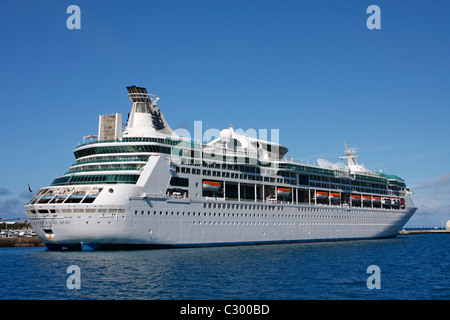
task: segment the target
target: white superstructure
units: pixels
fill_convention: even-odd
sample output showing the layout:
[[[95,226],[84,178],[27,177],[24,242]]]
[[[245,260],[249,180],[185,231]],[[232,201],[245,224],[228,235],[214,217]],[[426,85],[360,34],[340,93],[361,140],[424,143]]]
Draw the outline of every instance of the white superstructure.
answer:
[[[127,88],[133,105],[125,128],[122,132],[120,114],[99,117],[99,135],[84,137],[98,140],[85,143],[74,150],[76,161],[64,175],[56,177],[50,186],[42,188],[25,207],[33,228],[49,249],[113,249],[252,244],[360,239],[395,237],[416,210],[410,198],[410,194],[402,178],[371,171],[357,163],[354,149],[346,147],[346,162],[333,163],[319,158],[317,166],[283,159],[288,149],[281,145],[249,137],[235,132],[232,127],[223,130],[218,138],[207,144],[202,144],[179,137],[169,126],[157,105],[158,97],[147,93],[146,89],[133,86]]]

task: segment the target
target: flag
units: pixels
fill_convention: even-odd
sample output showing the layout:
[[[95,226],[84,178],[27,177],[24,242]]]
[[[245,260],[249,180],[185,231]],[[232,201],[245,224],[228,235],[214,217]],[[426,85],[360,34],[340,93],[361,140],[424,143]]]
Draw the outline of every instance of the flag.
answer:
[[[28,188],[30,192],[33,192],[33,190],[32,190],[30,185],[28,182]]]

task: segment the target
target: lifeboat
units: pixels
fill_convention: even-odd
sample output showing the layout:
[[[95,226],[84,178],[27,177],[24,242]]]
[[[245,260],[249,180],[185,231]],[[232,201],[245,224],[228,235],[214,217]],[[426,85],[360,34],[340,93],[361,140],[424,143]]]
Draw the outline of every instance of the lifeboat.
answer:
[[[291,189],[287,188],[280,187],[278,188],[277,189],[277,195],[282,197],[286,197],[290,195],[291,193]]]
[[[341,197],[341,194],[336,192],[330,192],[330,200],[336,202],[340,201]]]
[[[330,194],[331,199],[340,199],[341,197],[340,193],[332,192]]]
[[[341,198],[341,194],[338,192],[331,192],[330,196],[333,198],[337,198],[339,199]]]
[[[203,189],[207,191],[218,191],[220,188],[221,187],[221,183],[220,182],[212,181],[203,181]]]
[[[328,198],[329,195],[328,192],[322,191],[317,191],[316,194],[317,199],[324,199]]]
[[[362,198],[363,198],[363,202],[368,203],[370,203],[372,199],[371,200],[371,196],[367,195],[363,195]]]
[[[374,196],[373,198],[373,202],[376,203],[380,203],[381,201],[381,197],[377,196]]]
[[[361,195],[356,194],[352,194],[351,197],[352,201],[360,201],[361,199]]]

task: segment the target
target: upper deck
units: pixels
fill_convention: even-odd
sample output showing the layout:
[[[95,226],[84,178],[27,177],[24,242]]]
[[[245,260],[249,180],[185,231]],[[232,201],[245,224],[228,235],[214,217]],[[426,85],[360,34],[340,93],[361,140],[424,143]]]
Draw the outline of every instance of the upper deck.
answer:
[[[122,184],[142,186],[153,184],[160,194],[180,194],[198,199],[200,194],[205,199],[216,198],[261,202],[299,203],[335,205],[351,204],[359,198],[360,207],[368,206],[365,200],[370,199],[370,206],[382,208],[381,199],[385,196],[394,198],[407,196],[408,192],[403,179],[380,172],[372,172],[356,161],[356,151],[346,145],[344,161],[333,163],[324,159],[318,159],[317,164],[305,163],[286,158],[287,148],[277,143],[251,137],[235,131],[232,127],[222,130],[217,138],[207,143],[201,143],[178,136],[168,125],[156,103],[159,98],[148,94],[144,88],[129,87],[129,97],[133,104],[126,128],[122,131],[120,115],[100,116],[98,136],[87,136],[98,139],[77,146],[74,150],[76,160],[65,174],[54,179],[50,187],[42,189],[31,203],[92,203],[103,188],[109,189],[111,184]],[[158,159],[164,159],[155,171],[155,177],[159,174],[167,178],[155,183],[149,180]],[[196,188],[205,183],[213,183],[215,187],[207,186],[199,193]]]

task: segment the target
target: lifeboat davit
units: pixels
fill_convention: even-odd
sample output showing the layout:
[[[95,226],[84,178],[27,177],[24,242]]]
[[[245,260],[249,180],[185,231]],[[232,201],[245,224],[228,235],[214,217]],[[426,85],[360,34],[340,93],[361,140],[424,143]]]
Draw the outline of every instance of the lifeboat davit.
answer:
[[[220,188],[221,187],[221,183],[220,182],[212,181],[203,181],[203,189],[207,191],[218,191]]]
[[[329,195],[328,192],[322,191],[317,191],[316,193],[317,199],[327,199]]]
[[[277,195],[281,197],[286,197],[290,195],[291,193],[291,189],[287,188],[280,187],[278,188],[277,189]]]

